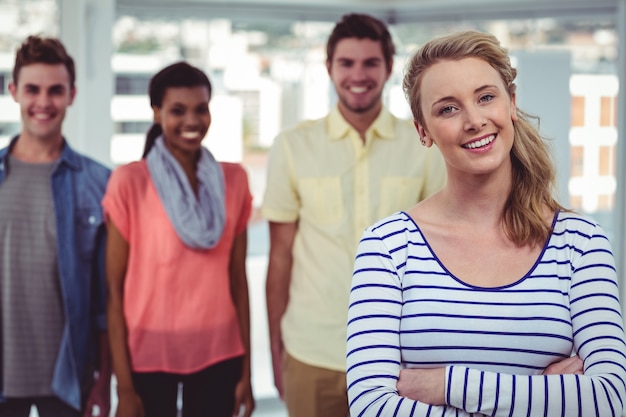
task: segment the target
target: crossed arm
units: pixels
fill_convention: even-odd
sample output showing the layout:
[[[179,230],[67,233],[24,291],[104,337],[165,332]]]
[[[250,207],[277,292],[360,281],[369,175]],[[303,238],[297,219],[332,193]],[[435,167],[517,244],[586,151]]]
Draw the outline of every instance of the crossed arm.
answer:
[[[568,292],[561,295],[569,302],[563,303],[572,322],[551,317],[542,317],[545,323],[562,323],[563,331],[560,341],[568,340],[566,328],[571,328],[571,347],[578,355],[571,358],[562,356],[564,350],[540,352],[533,352],[560,358],[541,373],[536,372],[538,362],[524,363],[523,354],[512,346],[507,357],[514,368],[534,367],[529,372],[509,373],[498,371],[498,366],[491,366],[492,372],[471,365],[475,358],[454,356],[455,342],[462,348],[464,341],[450,333],[445,343],[435,342],[441,355],[429,354],[425,360],[419,343],[408,347],[401,344],[401,321],[407,319],[403,307],[412,301],[418,304],[437,292],[437,281],[428,281],[422,289],[403,292],[392,256],[376,236],[370,236],[357,258],[350,302],[347,349],[348,387],[351,412],[359,416],[409,416],[444,415],[467,416],[473,413],[497,416],[556,415],[592,415],[621,416],[626,396],[626,353],[615,273],[611,266],[610,251],[604,238],[594,239],[576,265]],[[424,361],[418,366],[406,366],[406,354],[415,360],[434,361],[431,367]],[[420,338],[413,328],[402,328],[406,338]],[[494,361],[487,350],[481,352],[483,362]],[[438,327],[422,318],[421,324],[427,327]],[[409,298],[416,290],[422,297]],[[527,348],[541,350],[540,345]],[[445,358],[457,358],[451,363]]]
[[[401,369],[397,384],[398,395],[417,401],[428,404],[441,406],[445,405],[445,367],[440,368],[424,369]],[[545,369],[542,375],[560,375],[571,374],[584,375],[584,362],[576,355],[570,357],[552,364]]]

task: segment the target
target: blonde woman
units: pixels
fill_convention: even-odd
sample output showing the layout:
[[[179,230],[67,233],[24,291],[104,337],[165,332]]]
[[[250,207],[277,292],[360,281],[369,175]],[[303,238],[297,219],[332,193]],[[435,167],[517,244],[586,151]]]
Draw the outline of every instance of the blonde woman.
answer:
[[[442,190],[408,210],[381,220],[364,233],[356,258],[349,310],[347,348],[348,388],[352,416],[621,416],[626,396],[626,354],[614,260],[609,242],[602,228],[592,220],[565,209],[553,198],[554,172],[547,147],[534,127],[516,106],[515,75],[506,51],[492,35],[468,31],[435,39],[416,51],[409,63],[403,84],[423,146],[438,148],[446,162],[447,182]]]

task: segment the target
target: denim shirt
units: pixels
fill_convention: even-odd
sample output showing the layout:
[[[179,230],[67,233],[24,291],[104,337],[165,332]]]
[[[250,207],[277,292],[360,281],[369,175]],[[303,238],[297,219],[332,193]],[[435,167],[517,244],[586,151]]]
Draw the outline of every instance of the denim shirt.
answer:
[[[51,177],[51,184],[56,218],[59,274],[65,321],[51,385],[52,391],[64,402],[80,411],[81,405],[81,389],[89,384],[94,362],[97,358],[97,337],[99,330],[106,330],[106,291],[104,273],[105,228],[101,203],[110,173],[109,169],[87,157],[76,153],[66,142]],[[0,187],[9,173],[8,155],[18,138],[14,137],[8,147],[0,150]],[[2,399],[2,389],[0,380],[0,399]]]

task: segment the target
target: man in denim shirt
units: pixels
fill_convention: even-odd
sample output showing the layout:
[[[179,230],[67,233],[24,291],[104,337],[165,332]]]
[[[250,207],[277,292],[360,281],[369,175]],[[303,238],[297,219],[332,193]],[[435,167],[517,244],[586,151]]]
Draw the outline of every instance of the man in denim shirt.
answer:
[[[107,417],[110,409],[110,364],[105,318],[104,244],[105,239],[101,202],[110,172],[108,168],[72,150],[62,136],[61,129],[67,107],[71,105],[76,94],[74,62],[58,39],[31,36],[18,48],[10,91],[21,110],[22,129],[7,148],[0,150],[0,329],[0,415],[4,417],[29,417],[31,405],[36,405],[39,417],[55,417],[91,415],[93,406],[99,406],[101,416]]]

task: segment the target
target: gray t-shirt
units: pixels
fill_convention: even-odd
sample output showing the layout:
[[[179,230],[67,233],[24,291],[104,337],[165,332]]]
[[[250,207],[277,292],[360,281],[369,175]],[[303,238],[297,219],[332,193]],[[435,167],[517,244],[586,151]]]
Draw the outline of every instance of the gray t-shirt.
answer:
[[[8,175],[0,188],[0,322],[1,329],[0,340],[3,394],[7,397],[22,397],[52,395],[51,383],[64,323],[64,315],[58,270],[55,214],[51,188],[51,174],[56,162],[39,164],[26,163],[10,157]]]

